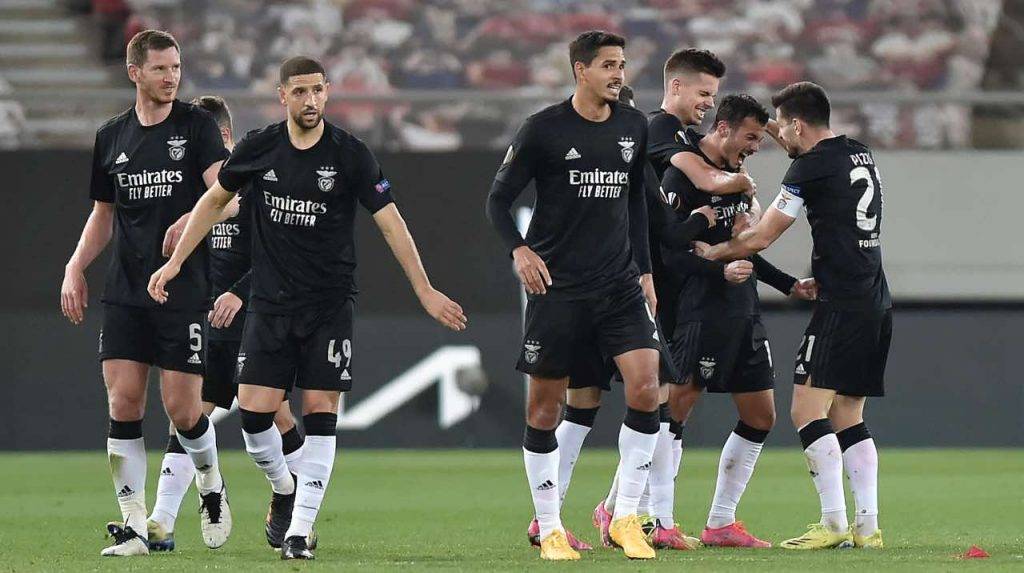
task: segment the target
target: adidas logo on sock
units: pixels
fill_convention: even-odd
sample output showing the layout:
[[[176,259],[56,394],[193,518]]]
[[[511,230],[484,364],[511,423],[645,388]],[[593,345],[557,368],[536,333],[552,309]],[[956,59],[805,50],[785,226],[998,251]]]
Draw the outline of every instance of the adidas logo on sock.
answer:
[[[189,364],[193,364],[197,365],[202,363],[201,359],[198,353],[199,352],[195,352],[187,361]]]
[[[317,489],[323,490],[325,488],[320,480],[314,480],[312,481],[306,482],[304,485],[307,487],[311,487]]]
[[[120,164],[128,162],[129,160],[128,156],[123,152],[115,159],[115,164]]]
[[[206,464],[204,465],[195,469],[199,472],[205,472],[211,469],[212,466],[210,464]]]
[[[637,471],[649,471],[653,463],[649,461],[641,465],[636,468]]]
[[[555,488],[556,486],[551,480],[547,480],[535,488],[539,491],[545,491],[550,490]]]
[[[265,467],[271,465],[273,462],[270,460],[256,460],[256,464],[261,467]]]
[[[117,498],[127,497],[133,495],[135,492],[126,484],[117,494]]]
[[[172,471],[170,467],[166,467],[161,471],[161,475],[166,476],[173,476],[175,475]]]
[[[278,180],[275,173],[273,169],[270,169],[263,177],[263,179],[268,181],[277,182]]]
[[[565,156],[565,160],[570,160],[577,159],[581,158],[581,155],[574,147],[569,150]]]

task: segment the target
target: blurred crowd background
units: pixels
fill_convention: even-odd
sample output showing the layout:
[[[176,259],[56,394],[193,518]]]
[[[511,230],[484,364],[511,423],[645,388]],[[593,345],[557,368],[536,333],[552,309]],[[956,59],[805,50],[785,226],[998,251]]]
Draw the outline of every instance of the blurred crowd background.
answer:
[[[729,67],[721,92],[748,91],[766,102],[773,91],[804,78],[825,86],[835,98],[834,121],[839,129],[880,148],[1020,147],[1020,136],[1005,135],[998,120],[1008,115],[1020,123],[1022,101],[1004,97],[984,99],[985,92],[1004,94],[1022,90],[1024,27],[1010,10],[1018,2],[997,0],[225,0],[16,0],[25,3],[53,4],[94,29],[97,36],[86,51],[100,60],[108,80],[89,87],[79,102],[67,91],[69,106],[101,106],[102,88],[125,88],[123,45],[136,32],[149,27],[170,30],[183,45],[184,94],[221,93],[235,101],[246,129],[281,117],[273,99],[280,61],[300,53],[323,60],[333,87],[331,117],[375,145],[390,149],[437,151],[471,148],[501,148],[521,118],[569,93],[572,81],[566,43],[580,32],[598,27],[627,36],[627,81],[636,88],[642,107],[657,107],[661,97],[662,63],[674,49],[691,45],[715,51]],[[17,85],[8,84],[8,123],[31,124],[31,109],[18,109]],[[0,56],[0,99],[6,64],[14,59]],[[87,133],[86,119],[79,117],[78,128]]]

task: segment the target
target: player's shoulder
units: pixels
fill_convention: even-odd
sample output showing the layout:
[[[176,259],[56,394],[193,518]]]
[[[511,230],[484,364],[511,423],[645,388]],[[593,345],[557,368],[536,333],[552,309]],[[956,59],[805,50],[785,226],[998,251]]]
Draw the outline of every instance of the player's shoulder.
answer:
[[[279,122],[259,128],[253,129],[247,132],[240,141],[240,144],[244,143],[249,145],[264,146],[270,145],[282,141],[286,127],[284,122]]]
[[[523,122],[522,129],[532,133],[543,130],[544,128],[559,129],[553,125],[557,122],[571,118],[572,111],[571,106],[566,100],[543,108],[528,116]]]
[[[631,106],[619,103],[610,104],[615,106],[616,113],[620,114],[629,121],[637,121],[643,123],[646,127],[647,123],[647,116],[643,111]]]
[[[122,128],[130,119],[133,113],[133,108],[128,108],[101,124],[97,131],[98,138],[100,139]]]
[[[200,122],[207,121],[215,121],[214,117],[212,113],[196,104],[174,100],[172,107],[172,113],[178,117],[186,121]]]
[[[324,120],[325,131],[325,135],[333,145],[339,148],[343,151],[358,150],[368,149],[368,146],[359,138],[350,132],[341,127]]]

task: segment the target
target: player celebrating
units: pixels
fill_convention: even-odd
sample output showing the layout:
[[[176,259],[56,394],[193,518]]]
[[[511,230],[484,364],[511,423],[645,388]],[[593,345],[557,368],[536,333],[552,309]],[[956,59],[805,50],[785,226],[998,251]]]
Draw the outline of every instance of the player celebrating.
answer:
[[[701,539],[706,545],[765,548],[771,545],[748,533],[735,516],[736,508],[747,485],[768,434],[775,422],[774,379],[769,343],[761,320],[756,286],[750,272],[782,292],[808,299],[814,297],[811,281],[799,282],[758,257],[725,265],[703,261],[682,249],[665,249],[664,254],[668,269],[680,286],[672,347],[677,366],[687,381],[673,392],[673,409],[684,424],[703,391],[732,393],[740,419],[723,447],[711,511]],[[715,116],[714,129],[705,136],[695,135],[684,153],[699,158],[705,165],[726,172],[738,172],[745,158],[759,151],[769,113],[750,95],[727,95]],[[746,194],[714,195],[700,190],[682,171],[670,166],[661,184],[665,192],[676,199],[684,213],[697,206],[713,206],[720,215],[720,226],[701,235],[700,240],[713,244],[725,241],[760,210],[755,199]]]
[[[539,527],[542,559],[579,559],[579,553],[569,546],[559,515],[559,451],[555,434],[574,356],[588,336],[595,336],[602,355],[612,357],[624,377],[627,411],[619,436],[621,486],[609,535],[631,558],[652,558],[656,555],[644,536],[635,512],[646,481],[658,433],[658,332],[644,298],[654,307],[648,247],[644,183],[647,125],[641,113],[617,102],[625,65],[623,37],[599,31],[581,33],[569,46],[570,60],[577,86],[571,98],[528,117],[515,137],[496,176],[488,198],[487,214],[514,258],[516,270],[530,297],[526,312],[526,332],[517,369],[529,375],[527,425],[524,437],[524,460]],[[534,215],[525,239],[519,234],[509,208],[531,179],[536,180],[537,196]]]
[[[104,314],[99,353],[109,402],[110,430],[107,446],[115,490],[124,522],[107,524],[115,543],[101,552],[107,556],[148,555],[145,497],[146,463],[142,427],[149,367],[159,367],[162,399],[181,446],[196,469],[201,502],[203,539],[211,549],[223,545],[231,531],[231,518],[218,461],[215,430],[202,410],[200,399],[204,348],[202,326],[209,299],[205,248],[183,261],[183,276],[171,289],[176,299],[171,305],[157,306],[143,288],[147,276],[162,263],[162,241],[168,228],[191,210],[207,184],[214,182],[226,153],[213,118],[203,110],[175,99],[181,73],[180,52],[176,40],[164,31],[148,30],[136,34],[127,46],[127,72],[136,87],[136,106],[105,123],[96,133],[90,194],[95,203],[74,253],[67,264],[61,292],[62,313],[74,324],[82,323],[88,295],[84,271],[115,235],[114,250],[103,296]]]
[[[229,410],[238,391],[234,379],[245,313],[240,311],[248,299],[250,287],[250,212],[248,202],[240,204],[238,213],[213,227],[209,243],[210,281],[216,300],[208,318],[206,368],[202,389],[203,413],[209,416],[217,406]],[[175,548],[173,532],[178,510],[195,472],[172,427],[159,478],[155,505],[147,522],[149,550],[168,551]],[[287,402],[282,402],[274,421],[282,436],[282,450],[292,473],[297,473],[297,464],[302,452],[302,438],[296,426]],[[190,102],[212,114],[218,126],[224,146],[230,151],[234,146],[230,109],[222,98],[215,96],[202,96]],[[279,547],[285,530],[280,527],[272,531],[268,526],[268,541],[272,547]],[[165,242],[167,256],[173,252],[173,246]]]
[[[282,544],[281,559],[314,559],[308,540],[331,475],[335,456],[337,415],[340,394],[352,386],[352,330],[355,256],[353,226],[357,201],[370,211],[424,307],[432,317],[453,330],[464,330],[467,321],[460,306],[431,286],[407,227],[392,199],[390,185],[366,144],[322,118],[330,87],[320,62],[297,56],[281,64],[279,98],[287,113],[287,120],[250,133],[236,146],[215,183],[200,200],[171,259],[150,278],[149,291],[154,299],[164,304],[174,299],[167,293],[188,255],[197,247],[236,192],[243,190],[254,211],[253,292],[241,350],[245,358],[239,376],[239,403],[247,451],[273,485],[270,522],[291,519]],[[285,394],[293,385],[303,390],[303,424],[307,436],[297,479],[289,472],[273,420]]]
[[[880,237],[882,217],[881,180],[870,149],[855,140],[835,135],[829,126],[830,104],[824,89],[814,83],[802,82],[787,86],[772,98],[779,126],[778,136],[793,160],[783,180],[782,190],[760,222],[726,243],[700,247],[713,260],[733,260],[767,248],[791,225],[805,204],[813,238],[812,271],[818,286],[818,302],[796,358],[792,415],[821,504],[821,518],[804,535],[781,543],[787,549],[813,549],[855,546],[881,548],[883,544],[877,520],[877,450],[862,417],[866,396],[883,396],[884,371],[891,337],[892,303],[881,261]],[[844,463],[856,505],[856,519],[852,530],[848,525],[842,479]]]

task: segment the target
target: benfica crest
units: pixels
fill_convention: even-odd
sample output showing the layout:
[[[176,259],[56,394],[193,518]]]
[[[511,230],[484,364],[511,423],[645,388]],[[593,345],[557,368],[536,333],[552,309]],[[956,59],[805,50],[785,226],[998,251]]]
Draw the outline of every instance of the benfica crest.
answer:
[[[317,181],[319,189],[324,192],[330,192],[333,188],[335,182],[334,177],[337,172],[331,167],[327,167],[325,166],[316,171],[319,177]]]
[[[185,145],[187,140],[179,136],[174,136],[166,142],[169,146],[169,155],[172,160],[179,161],[185,156]]]
[[[631,137],[623,137],[618,143],[621,149],[620,150],[623,158],[626,163],[629,163],[632,159],[634,155],[634,148],[635,143]]]
[[[535,364],[539,358],[539,352],[542,347],[537,341],[526,341],[524,345],[524,359],[529,364]]]
[[[702,357],[699,363],[701,377],[706,380],[712,378],[714,374],[714,370],[717,362],[712,358],[706,357]]]

